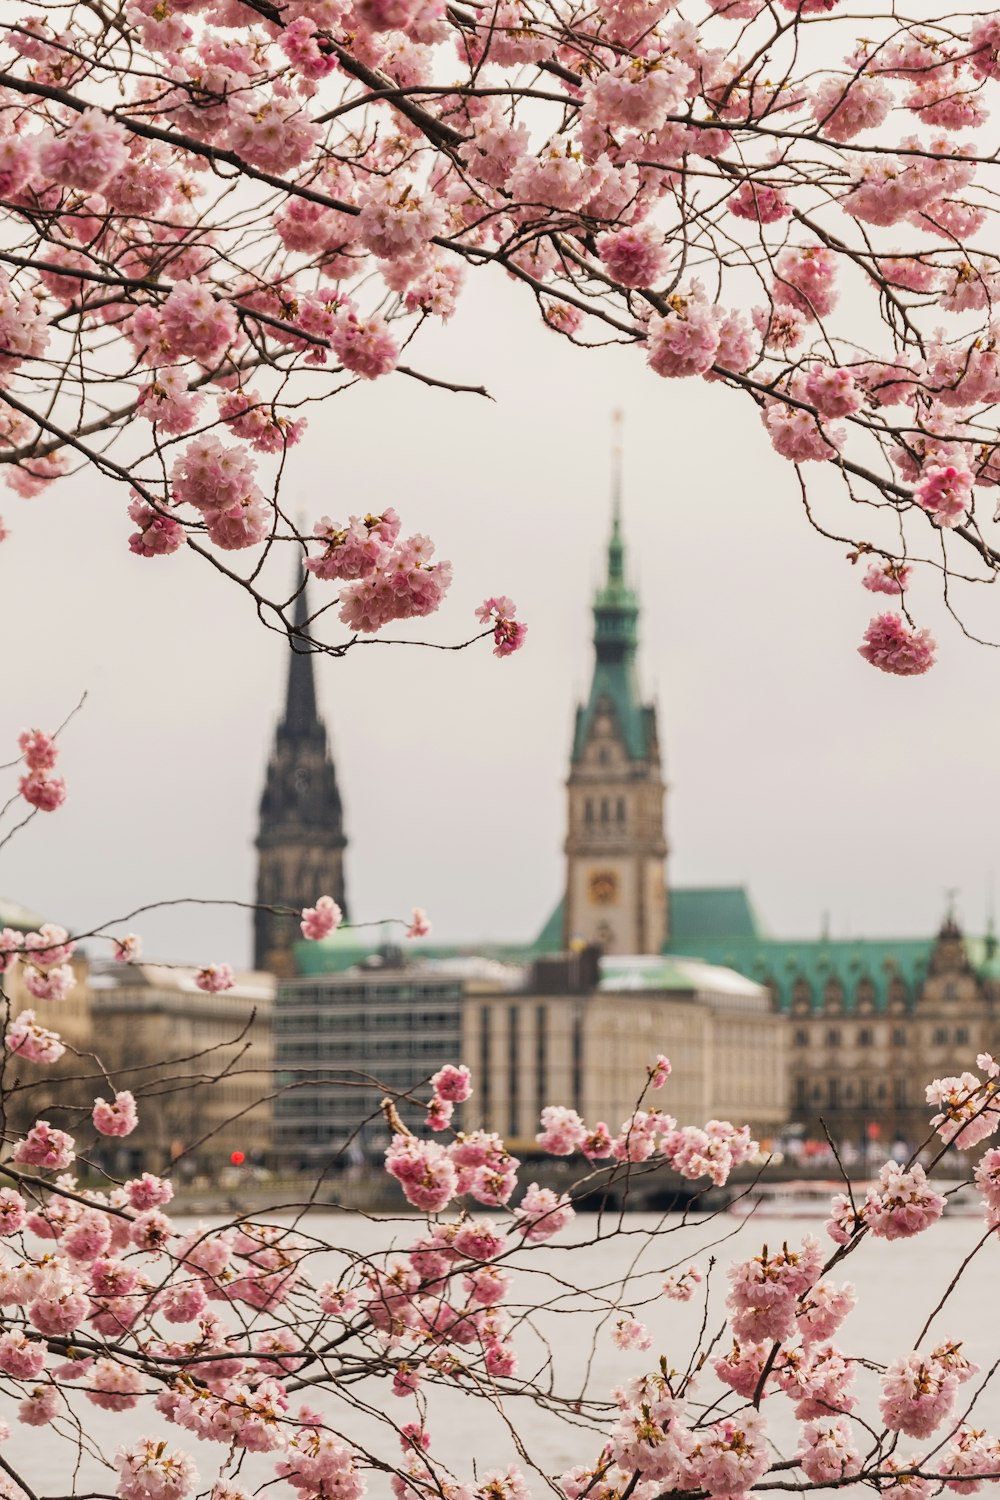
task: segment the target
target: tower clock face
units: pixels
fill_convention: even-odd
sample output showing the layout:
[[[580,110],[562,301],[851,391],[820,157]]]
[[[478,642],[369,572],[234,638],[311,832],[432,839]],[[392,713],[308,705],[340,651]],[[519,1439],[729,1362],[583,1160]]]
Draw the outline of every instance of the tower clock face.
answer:
[[[600,870],[590,873],[588,886],[590,899],[592,903],[599,905],[609,905],[618,902],[619,893],[618,876],[613,870]]]

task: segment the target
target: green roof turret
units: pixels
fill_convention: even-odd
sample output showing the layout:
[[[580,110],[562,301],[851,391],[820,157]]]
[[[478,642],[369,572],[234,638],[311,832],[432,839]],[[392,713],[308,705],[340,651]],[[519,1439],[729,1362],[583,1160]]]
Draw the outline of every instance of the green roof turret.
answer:
[[[594,674],[587,703],[578,710],[572,755],[574,762],[581,757],[601,699],[611,700],[629,755],[634,761],[649,758],[652,742],[651,711],[642,704],[636,667],[639,607],[638,597],[625,579],[625,552],[621,518],[621,470],[620,413],[616,413],[612,479],[612,525],[607,551],[606,579],[596,592],[593,604],[595,660]]]

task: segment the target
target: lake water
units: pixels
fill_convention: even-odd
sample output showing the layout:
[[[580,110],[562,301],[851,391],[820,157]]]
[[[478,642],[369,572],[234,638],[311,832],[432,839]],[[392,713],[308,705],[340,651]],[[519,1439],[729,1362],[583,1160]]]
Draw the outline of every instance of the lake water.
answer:
[[[823,1237],[822,1221],[761,1219],[744,1222],[726,1215],[684,1223],[675,1216],[630,1215],[612,1220],[583,1215],[552,1244],[521,1253],[509,1304],[515,1312],[529,1302],[543,1309],[518,1326],[519,1377],[536,1377],[554,1401],[545,1408],[517,1395],[504,1397],[501,1411],[462,1390],[427,1387],[427,1423],[436,1453],[462,1481],[516,1461],[529,1478],[535,1497],[551,1492],[541,1478],[596,1459],[602,1439],[587,1415],[560,1403],[585,1398],[608,1400],[615,1385],[656,1366],[662,1353],[674,1369],[686,1370],[704,1321],[708,1341],[722,1324],[726,1265],[786,1240],[794,1244],[808,1231]],[[908,1242],[866,1241],[834,1275],[857,1286],[859,1303],[836,1339],[847,1354],[885,1361],[911,1348],[929,1311],[945,1294],[957,1268],[984,1233],[980,1219],[955,1217]],[[29,1429],[15,1422],[15,1402],[0,1396],[0,1412],[14,1429],[2,1455],[21,1471],[39,1497],[114,1492],[116,1477],[86,1449],[99,1449],[110,1456],[120,1443],[155,1434],[194,1456],[205,1489],[217,1477],[226,1451],[168,1423],[146,1403],[127,1413],[109,1413],[77,1400],[84,1435],[75,1442],[59,1441],[49,1429]],[[933,1323],[925,1348],[944,1339],[963,1340],[966,1354],[987,1371],[1000,1357],[998,1302],[1000,1248],[994,1235],[975,1258]],[[415,1401],[390,1396],[387,1381],[369,1381],[335,1394],[309,1391],[309,1399],[346,1438],[395,1460],[396,1452],[376,1414],[384,1408],[397,1425],[414,1419]],[[374,1255],[391,1244],[404,1248],[419,1232],[419,1221],[402,1219],[380,1224],[352,1216],[316,1215],[301,1224],[309,1236],[356,1254]],[[708,1317],[703,1296],[681,1305],[659,1294],[664,1273],[693,1259],[709,1273]],[[610,1337],[620,1306],[634,1309],[654,1337],[651,1351],[619,1351]],[[780,1399],[765,1404],[775,1446],[787,1456],[796,1438],[788,1403]],[[1000,1434],[1000,1396],[993,1381],[976,1397],[973,1424]],[[310,1280],[339,1279],[345,1258],[330,1249],[312,1258]],[[273,1472],[271,1459],[243,1457],[242,1483],[262,1481]],[[367,1491],[376,1500],[390,1496],[387,1477],[373,1472]],[[858,1388],[875,1392],[875,1377],[862,1371]],[[289,1496],[295,1493],[282,1482],[264,1493]],[[981,1381],[962,1387],[967,1403]],[[714,1376],[698,1387],[703,1394],[714,1391]],[[622,1301],[624,1279],[630,1278],[630,1299]],[[511,1432],[516,1431],[526,1451],[519,1454]]]

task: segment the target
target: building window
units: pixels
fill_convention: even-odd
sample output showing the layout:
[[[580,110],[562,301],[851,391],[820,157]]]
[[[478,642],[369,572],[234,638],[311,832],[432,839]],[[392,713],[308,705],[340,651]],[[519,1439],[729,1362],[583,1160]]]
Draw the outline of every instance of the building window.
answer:
[[[602,797],[600,803],[600,820],[603,825],[609,821],[610,813],[609,799],[606,797]]]
[[[838,1080],[830,1077],[827,1081],[827,1102],[830,1108],[836,1109],[839,1104],[839,1091]]]
[[[619,824],[625,824],[626,820],[626,806],[624,797],[617,798],[617,820]]]
[[[943,1046],[947,1045],[948,1039],[948,1033],[947,1028],[941,1027],[937,1027],[933,1034],[933,1044],[936,1046]]]
[[[839,1028],[831,1027],[826,1031],[826,1045],[832,1048],[839,1047],[841,1043],[841,1034]]]
[[[536,1008],[535,1068],[536,1113],[540,1114],[548,1102],[548,1089],[547,1066],[548,1058],[547,1007],[540,1003]]]
[[[492,1014],[490,1005],[483,1005],[480,1010],[479,1063],[479,1083],[480,1101],[484,1123],[488,1127],[491,1105],[492,1039],[491,1030]]]
[[[593,800],[588,797],[585,802],[584,814],[585,818],[585,823],[590,826],[593,822]]]
[[[520,1054],[519,1019],[519,1005],[513,1004],[508,1007],[508,1135],[517,1136],[520,1124],[519,1113]]]
[[[873,1033],[871,1028],[867,1027],[863,1027],[858,1030],[857,1041],[858,1045],[862,1047],[870,1047],[873,1042]]]
[[[807,1106],[807,1084],[805,1078],[796,1078],[794,1085],[794,1099],[796,1109],[804,1111]]]
[[[965,1027],[958,1027],[955,1032],[955,1043],[959,1046],[963,1046],[968,1045],[969,1039],[968,1029]]]
[[[905,1028],[897,1026],[893,1028],[892,1037],[892,1046],[901,1048],[906,1046],[907,1042],[907,1034]]]
[[[800,1048],[806,1048],[809,1044],[809,1031],[805,1028],[799,1027],[794,1031],[793,1046]]]
[[[573,1108],[579,1114],[583,1112],[583,1067],[584,1057],[583,1034],[583,1020],[582,1011],[578,1008],[574,1014],[572,1023],[571,1086]]]
[[[907,1081],[905,1077],[898,1077],[893,1080],[893,1094],[894,1104],[896,1108],[905,1108],[907,1105]]]

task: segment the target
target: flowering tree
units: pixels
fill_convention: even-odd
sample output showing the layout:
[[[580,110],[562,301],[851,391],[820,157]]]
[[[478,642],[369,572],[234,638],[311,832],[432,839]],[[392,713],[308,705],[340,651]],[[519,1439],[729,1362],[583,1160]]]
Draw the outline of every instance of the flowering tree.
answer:
[[[673,1242],[687,1219],[634,1229],[619,1215],[574,1225],[574,1197],[594,1186],[595,1172],[623,1192],[643,1173],[668,1165],[687,1180],[720,1186],[758,1150],[747,1129],[719,1121],[683,1126],[649,1097],[669,1083],[670,1063],[662,1056],[652,1062],[636,1108],[615,1132],[558,1105],[543,1109],[537,1146],[551,1158],[581,1160],[581,1176],[570,1194],[529,1182],[499,1136],[481,1128],[454,1129],[455,1106],[471,1109],[472,1078],[464,1066],[444,1065],[420,1092],[382,1104],[391,1139],[384,1166],[418,1217],[382,1223],[383,1245],[366,1249],[345,1226],[342,1244],[325,1242],[293,1203],[278,1222],[247,1219],[193,1228],[171,1220],[172,1181],[149,1173],[118,1182],[95,1171],[94,1147],[133,1132],[143,1100],[117,1088],[98,1062],[93,1107],[78,1107],[72,1135],[43,1119],[5,1130],[0,1211],[0,1387],[18,1424],[47,1429],[52,1441],[18,1462],[9,1427],[0,1436],[0,1490],[12,1500],[41,1500],[43,1474],[60,1439],[89,1494],[128,1500],[248,1500],[275,1492],[315,1500],[394,1494],[397,1500],[523,1500],[547,1493],[573,1500],[652,1500],[665,1495],[737,1500],[759,1491],[863,1487],[912,1500],[946,1488],[966,1494],[1000,1478],[1000,1439],[969,1419],[998,1365],[980,1378],[957,1329],[935,1326],[972,1255],[967,1256],[912,1347],[880,1363],[844,1342],[841,1328],[857,1299],[840,1266],[866,1239],[905,1240],[933,1228],[946,1205],[921,1163],[887,1164],[862,1199],[850,1186],[832,1200],[826,1247],[812,1234],[733,1262],[722,1312],[708,1294],[712,1265],[688,1261]],[[623,1354],[627,1376],[613,1392],[595,1391],[575,1366],[567,1388],[546,1359],[524,1363],[526,1337],[550,1298]],[[927,1090],[935,1133],[930,1170],[949,1146],[968,1153],[1000,1126],[999,1064],[984,1054],[977,1074],[937,1080]],[[510,1461],[488,1472],[449,1462],[430,1412],[456,1397],[499,1416],[509,1434]],[[2,933],[4,972],[22,964],[31,995],[51,1001],[43,980],[60,972],[73,943],[51,926],[24,938]],[[12,1071],[24,1060],[49,1068],[65,1050],[56,1031],[8,1008],[2,1088],[5,1115]],[[655,1304],[702,1301],[701,1327],[690,1350],[657,1349],[645,1321]],[[579,1261],[626,1233],[666,1255],[640,1274],[634,1245],[621,1283],[586,1279]],[[973,1174],[982,1196],[982,1251],[1000,1223],[1000,1149],[982,1154]],[[580,1458],[558,1473],[546,1472],[530,1438],[540,1420],[566,1429]],[[87,1405],[121,1415],[115,1448],[105,1453],[87,1421]],[[303,930],[325,923],[328,901],[302,914]]]
[[[245,1500],[277,1491],[307,1500],[355,1500],[366,1494],[413,1500],[529,1500],[534,1493],[593,1500],[743,1500],[756,1491],[860,1486],[915,1500],[943,1487],[967,1494],[1000,1479],[1000,1439],[972,1418],[1000,1363],[982,1374],[962,1345],[969,1330],[944,1326],[959,1279],[1000,1230],[1000,1148],[980,1150],[1000,1126],[1000,1063],[982,1054],[978,1073],[934,1080],[927,1089],[930,1137],[907,1163],[888,1162],[872,1185],[833,1196],[824,1244],[812,1235],[733,1260],[723,1307],[712,1285],[713,1258],[690,1261],[673,1238],[690,1227],[687,1217],[634,1226],[620,1213],[574,1223],[577,1201],[597,1190],[625,1197],[641,1175],[667,1167],[690,1183],[720,1188],[759,1154],[748,1128],[720,1120],[681,1124],[651,1097],[670,1084],[669,1059],[652,1060],[632,1112],[615,1131],[556,1104],[541,1110],[538,1154],[581,1169],[568,1192],[531,1180],[497,1134],[477,1123],[469,1068],[446,1063],[422,1089],[384,1098],[386,1172],[416,1218],[338,1222],[339,1241],[325,1240],[306,1213],[319,1184],[277,1214],[194,1227],[172,1220],[173,1180],[149,1172],[119,1181],[98,1165],[183,1078],[143,1066],[128,1090],[99,1057],[79,1054],[51,1024],[74,986],[74,937],[50,923],[32,932],[0,931],[0,1178],[0,1390],[17,1425],[47,1429],[53,1441],[21,1458],[16,1435],[0,1420],[0,1491],[11,1500],[41,1500],[61,1441],[73,1472],[72,1494],[128,1500]],[[840,1266],[867,1240],[905,1241],[934,1227],[946,1205],[930,1176],[947,1152],[966,1154],[981,1201],[981,1232],[913,1342],[890,1360],[848,1343],[843,1326],[857,1299]],[[611,1345],[624,1357],[626,1376],[611,1393],[534,1350],[548,1302],[569,1313],[572,1344]],[[489,1472],[456,1460],[435,1417],[458,1399],[479,1404],[509,1435],[509,1461]],[[65,794],[55,737],[34,729],[22,735],[20,797],[36,813],[57,808]],[[649,1326],[658,1307],[698,1300],[701,1320],[689,1349],[657,1348]],[[304,939],[323,940],[343,919],[337,904],[324,895],[298,915]],[[566,1430],[577,1458],[553,1473],[535,1447],[540,1426]],[[589,1256],[622,1237],[630,1246],[621,1278],[586,1271]],[[87,1404],[122,1417],[109,1450],[87,1422]],[[194,981],[209,994],[233,985],[230,965],[208,963]],[[121,964],[139,959],[137,935],[102,930]],[[426,914],[415,910],[407,936],[427,934]],[[34,1112],[42,1100],[59,1109],[59,1124]],[[15,983],[35,1004],[14,1013]],[[69,1058],[72,1066],[51,1088],[46,1077]]]
[[[935,650],[904,604],[913,564],[992,582],[999,558],[982,492],[1000,478],[992,413],[1000,388],[993,300],[1000,282],[995,232],[996,156],[970,133],[990,129],[990,99],[1000,73],[1000,15],[856,15],[835,0],[603,0],[596,6],[513,0],[138,0],[57,4],[27,0],[0,53],[0,380],[0,452],[12,487],[30,497],[76,467],[128,488],[132,551],[151,559],[188,545],[249,591],[267,622],[288,629],[287,603],[259,591],[260,548],[296,541],[315,576],[331,583],[348,640],[317,642],[335,652],[393,620],[434,611],[450,579],[425,536],[401,540],[396,513],[321,519],[302,537],[282,507],[281,482],[312,407],[355,381],[399,376],[460,389],[409,363],[421,323],[451,316],[468,271],[513,277],[554,333],[577,344],[632,343],[659,377],[716,380],[757,404],[769,443],[803,474],[835,470],[848,502],[832,535],[865,560],[864,586],[902,604],[872,621],[861,654],[886,672],[924,672]],[[485,622],[511,650],[509,600],[493,600]]]
[[[282,481],[311,406],[361,379],[439,380],[404,354],[425,319],[450,316],[468,270],[512,277],[555,334],[578,344],[634,343],[658,377],[717,380],[757,404],[769,443],[802,473],[836,471],[848,501],[838,539],[866,560],[866,587],[904,602],[915,563],[991,582],[999,555],[975,500],[999,479],[990,414],[1000,389],[992,305],[1000,267],[989,245],[994,157],[970,144],[1000,73],[1000,17],[852,17],[829,0],[724,0],[688,17],[664,0],[609,0],[597,7],[428,0],[138,0],[52,5],[26,3],[3,37],[0,155],[0,442],[11,485],[29,499],[78,467],[127,492],[132,551],[145,561],[188,547],[249,592],[263,618],[335,653],[395,620],[434,612],[450,579],[425,536],[402,539],[396,511],[317,521],[303,536],[283,509]],[[710,1326],[709,1268],[670,1254],[658,1294],[670,1302],[705,1297],[703,1326],[685,1360],[653,1347],[630,1275],[613,1289],[575,1276],[574,1196],[529,1180],[495,1133],[453,1127],[455,1105],[474,1111],[466,1068],[442,1067],[423,1098],[387,1098],[387,1171],[420,1220],[386,1230],[376,1250],[318,1243],[305,1219],[182,1227],[171,1221],[169,1177],[102,1177],[90,1160],[101,1139],[127,1138],[146,1104],[92,1059],[74,1059],[94,1100],[65,1099],[72,1130],[9,1110],[23,1065],[47,1070],[69,1054],[54,1020],[74,981],[69,933],[0,933],[0,966],[36,1003],[4,1018],[0,1383],[15,1417],[99,1464],[98,1494],[129,1500],[239,1499],[281,1487],[307,1500],[393,1494],[400,1500],[523,1500],[530,1491],[607,1500],[865,1485],[901,1498],[945,1485],[961,1493],[1000,1476],[1000,1442],[968,1420],[985,1382],[934,1310],[915,1346],[882,1366],[835,1341],[854,1299],[838,1268],[868,1238],[904,1239],[933,1227],[945,1204],[918,1160],[886,1168],[861,1201],[848,1190],[832,1204],[827,1239],[768,1248],[731,1266],[723,1327]],[[540,1150],[625,1183],[656,1165],[719,1187],[756,1152],[748,1130],[728,1122],[679,1123],[647,1095],[670,1081],[659,1057],[631,1115],[616,1130],[553,1104],[542,1112]],[[521,1370],[519,1342],[555,1281],[610,1323],[606,1336],[635,1364],[615,1394],[559,1385],[546,1364]],[[438,1393],[452,1391],[497,1413],[510,1433],[510,1462],[493,1476],[445,1466],[427,1413]],[[980,1071],[930,1085],[938,1147],[973,1150],[998,1128],[997,1065],[984,1055]],[[327,643],[260,591],[261,553],[279,541],[300,549],[349,636]],[[876,617],[861,649],[874,665],[902,676],[927,670],[934,647],[903,610]],[[56,811],[66,795],[51,735],[23,735],[18,796],[34,815]],[[534,1466],[521,1416],[527,1409],[567,1425],[580,1458],[557,1475]],[[479,620],[503,655],[525,635],[508,598],[486,599]],[[977,1163],[985,1245],[1000,1223],[1000,1151]],[[107,1454],[94,1453],[87,1404],[137,1422]],[[14,1500],[39,1500],[31,1464],[13,1463],[0,1446],[1,1485]],[[307,939],[331,932],[340,913],[322,895],[300,917]],[[227,963],[205,963],[196,981],[208,993],[233,982]],[[123,963],[138,955],[133,933],[109,933]],[[584,1242],[633,1233],[602,1217]],[[854,1391],[874,1372],[880,1388],[866,1406]],[[310,1273],[332,1254],[336,1278]]]

